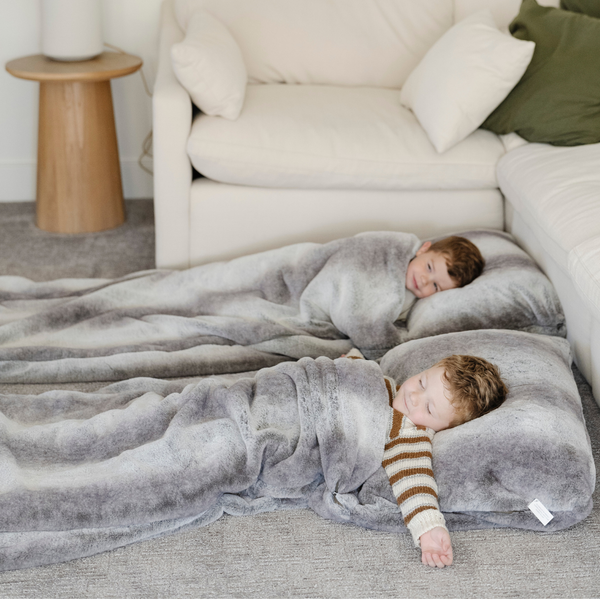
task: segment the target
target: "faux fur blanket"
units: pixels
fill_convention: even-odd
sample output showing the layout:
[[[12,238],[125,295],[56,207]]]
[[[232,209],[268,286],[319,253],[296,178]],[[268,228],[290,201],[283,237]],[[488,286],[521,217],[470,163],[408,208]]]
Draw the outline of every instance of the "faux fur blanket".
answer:
[[[347,521],[347,510],[338,499],[360,487],[381,465],[385,438],[391,419],[388,394],[380,368],[375,362],[305,358],[260,371],[256,376],[226,383],[213,378],[185,386],[172,382],[141,378],[110,385],[96,393],[53,391],[34,396],[0,396],[0,570],[7,570],[62,561],[91,554],[187,527],[209,524],[224,513],[248,514],[285,508],[309,507],[338,520]]]
[[[337,358],[355,345],[368,357],[379,357],[403,340],[407,333],[394,325],[404,301],[406,267],[420,245],[415,235],[391,232],[366,233],[326,244],[302,243],[221,263],[215,263],[182,271],[146,271],[114,280],[61,280],[39,284],[20,277],[0,277],[0,383],[21,383],[87,381],[116,381],[138,376],[177,377],[249,371],[305,356]]]
[[[223,262],[206,265],[183,271],[145,271],[114,280],[61,280],[39,284],[19,277],[0,277],[0,383],[50,383],[76,381],[113,381],[136,377],[179,377],[251,371],[303,356],[336,358],[356,345],[368,358],[378,359],[389,349],[409,340],[447,332],[491,328],[513,329],[565,336],[564,316],[552,284],[508,234],[496,231],[462,232],[479,247],[487,263],[482,275],[469,285],[417,301],[405,322],[397,321],[404,301],[406,267],[421,243],[414,235],[392,232],[373,232],[324,244],[299,244]]]
[[[576,385],[571,374],[569,344],[562,338],[496,329],[447,334],[408,342],[388,352],[381,362],[305,358],[259,371],[255,376],[219,376],[189,383],[140,378],[109,385],[95,393],[53,391],[34,396],[0,395],[0,568],[5,570],[64,561],[213,522],[223,514],[250,515],[265,511],[309,507],[322,517],[380,530],[407,532],[381,462],[384,442],[391,415],[383,372],[401,382],[451,353],[476,354],[496,363],[510,390],[504,406],[478,419],[434,436],[434,472],[440,491],[440,504],[450,530],[510,527],[554,531],[572,526],[590,513],[595,485],[595,466]],[[537,497],[555,517],[543,526],[527,507]]]

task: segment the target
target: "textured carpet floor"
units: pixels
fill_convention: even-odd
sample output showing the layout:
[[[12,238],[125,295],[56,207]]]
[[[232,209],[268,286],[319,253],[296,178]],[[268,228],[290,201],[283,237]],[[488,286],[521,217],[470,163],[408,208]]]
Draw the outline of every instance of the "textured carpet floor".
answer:
[[[126,202],[126,223],[120,227],[103,232],[84,234],[55,234],[42,231],[35,226],[35,203],[0,203],[0,266],[2,274],[24,276],[36,281],[70,277],[114,278],[135,271],[154,268],[154,222],[152,201],[143,200]]]
[[[198,598],[217,597],[260,598],[599,598],[600,590],[598,563],[600,552],[600,504],[597,490],[594,511],[585,521],[568,530],[552,534],[502,529],[453,533],[455,565],[438,571],[422,565],[408,537],[365,530],[354,526],[331,523],[306,510],[267,514],[246,518],[226,517],[205,528],[130,546],[85,559],[40,568],[0,573],[0,598]],[[153,266],[153,218],[151,201],[128,202],[128,224],[106,233],[70,236],[47,234],[33,227],[33,204],[0,204],[0,272],[41,280],[62,277],[111,277]],[[584,378],[575,370],[596,461],[600,465],[600,411]],[[4,392],[38,393],[49,386],[2,386]],[[62,386],[71,389],[93,390],[101,386],[96,384]]]

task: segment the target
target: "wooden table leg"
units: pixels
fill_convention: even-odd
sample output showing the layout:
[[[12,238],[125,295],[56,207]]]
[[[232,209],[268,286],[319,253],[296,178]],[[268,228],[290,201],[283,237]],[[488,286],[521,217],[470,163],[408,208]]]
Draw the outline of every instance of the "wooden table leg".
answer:
[[[120,167],[113,109],[110,80],[95,82],[40,82],[36,225],[45,231],[65,233],[78,233],[100,231],[121,225],[124,221],[124,210]]]

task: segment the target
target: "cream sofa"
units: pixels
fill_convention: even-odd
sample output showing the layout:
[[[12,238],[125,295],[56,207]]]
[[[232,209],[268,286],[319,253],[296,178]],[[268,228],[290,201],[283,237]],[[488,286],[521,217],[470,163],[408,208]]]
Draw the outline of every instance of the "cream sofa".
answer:
[[[562,303],[567,323],[567,337],[571,343],[576,364],[592,386],[595,398],[600,403],[600,144],[567,148],[561,148],[543,144],[526,144],[507,153],[499,162],[497,171],[500,188],[505,198],[506,228],[535,260],[552,282]]]
[[[489,6],[499,27],[506,27],[519,10],[520,0],[388,0],[375,5],[384,13],[364,17],[364,0],[303,0],[299,11],[297,0],[278,0],[284,12],[269,11],[271,0],[164,0],[161,12],[159,66],[154,92],[154,158],[157,267],[182,268],[302,241],[322,242],[368,230],[404,230],[424,238],[472,228],[506,229],[512,233],[552,280],[563,304],[576,362],[600,400],[600,147],[560,148],[526,143],[515,135],[500,137],[479,129],[442,155],[437,153],[412,113],[400,105],[397,91],[431,45],[455,23],[479,9]],[[248,84],[242,114],[234,121],[198,113],[173,72],[170,47],[184,38],[184,19],[198,7],[205,7],[228,27],[240,45],[248,71]],[[345,1],[342,20],[334,9]],[[540,4],[558,6],[558,0],[544,0]],[[392,51],[396,61],[385,62]]]

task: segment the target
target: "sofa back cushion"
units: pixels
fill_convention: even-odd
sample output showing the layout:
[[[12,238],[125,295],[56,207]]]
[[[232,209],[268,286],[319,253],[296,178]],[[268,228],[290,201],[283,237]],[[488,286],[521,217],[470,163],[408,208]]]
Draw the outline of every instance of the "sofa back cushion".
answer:
[[[191,16],[197,9],[204,8],[228,28],[241,49],[251,83],[329,84],[333,85],[399,88],[427,51],[453,24],[454,0],[182,0],[175,0],[177,20],[184,31]]]

